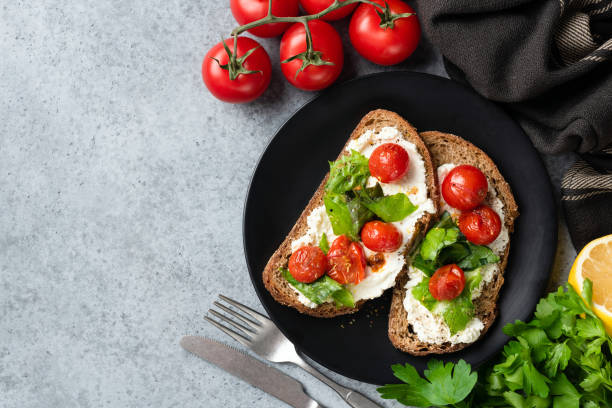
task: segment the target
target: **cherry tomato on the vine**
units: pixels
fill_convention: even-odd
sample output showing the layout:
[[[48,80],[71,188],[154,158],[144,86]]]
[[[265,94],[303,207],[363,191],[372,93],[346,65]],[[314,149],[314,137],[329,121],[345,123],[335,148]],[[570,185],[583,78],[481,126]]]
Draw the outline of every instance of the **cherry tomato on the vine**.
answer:
[[[452,207],[464,211],[471,210],[480,204],[486,197],[488,190],[488,183],[485,175],[476,167],[469,165],[459,165],[450,170],[442,182],[441,189],[442,195],[447,204]]]
[[[281,39],[280,50],[281,69],[284,75],[291,84],[302,90],[319,90],[327,87],[335,81],[342,70],[344,59],[341,38],[335,29],[329,24],[320,20],[314,20],[307,22],[312,36],[312,42],[315,55],[311,56],[311,63],[300,72],[304,58],[309,58],[303,54],[307,49],[305,29],[303,23],[296,23],[287,30]],[[288,62],[284,61],[299,54],[303,55]]]
[[[230,5],[233,16],[240,25],[244,25],[267,16],[269,4],[267,0],[231,0]],[[279,17],[296,17],[299,13],[298,0],[268,0],[272,2],[272,15]],[[292,23],[270,23],[264,25],[252,28],[247,31],[252,34],[261,37],[276,37],[283,33]]]
[[[362,281],[365,277],[366,260],[365,255],[361,246],[358,242],[352,242],[344,234],[334,240],[327,255],[329,264],[329,268],[327,275],[339,283],[344,284],[350,283],[357,284]]]
[[[378,252],[392,252],[398,249],[402,243],[402,234],[393,224],[380,221],[370,221],[364,225],[361,231],[361,239],[364,245],[370,250]]]
[[[394,143],[386,143],[377,147],[370,156],[369,161],[369,169],[372,176],[384,183],[388,183],[402,178],[408,170],[409,164],[409,156],[405,149],[399,145]]]
[[[217,98],[225,102],[240,103],[252,101],[261,95],[269,85],[271,74],[271,62],[265,49],[252,39],[247,37],[238,37],[237,41],[236,58],[241,59],[251,50],[255,50],[243,60],[242,66],[244,71],[260,71],[249,73],[239,73],[235,79],[231,79],[229,70],[222,67],[228,64],[230,57],[220,42],[210,49],[203,60],[202,69],[203,80],[210,92]],[[232,37],[224,41],[233,54],[234,42]]]
[[[501,220],[498,214],[487,205],[481,205],[467,212],[463,212],[458,219],[458,225],[460,230],[470,242],[479,245],[487,245],[491,243],[497,238],[501,231]]]
[[[290,257],[289,262],[289,271],[294,278],[300,282],[307,283],[311,283],[324,275],[328,268],[328,262],[326,257],[322,250],[318,247],[312,246],[304,246],[295,251]]]
[[[299,0],[300,4],[306,12],[308,14],[315,14],[320,12],[324,10],[333,4],[334,0]],[[354,3],[340,8],[325,15],[320,19],[327,21],[332,21],[341,19],[347,16],[354,10],[358,3]],[[346,0],[341,0],[340,3],[344,2]]]
[[[435,299],[440,301],[445,300],[451,300],[459,296],[462,292],[465,286],[465,278],[463,270],[455,264],[449,264],[438,269],[430,279],[429,284],[429,291]]]
[[[350,40],[356,50],[366,59],[380,65],[394,65],[404,60],[412,54],[418,45],[421,33],[420,25],[416,15],[402,17],[389,21],[394,16],[388,17],[385,22],[378,14],[379,9],[372,5],[363,3],[359,6],[351,18],[349,29]],[[387,2],[392,14],[414,13],[413,9],[402,0],[372,0],[384,7]]]

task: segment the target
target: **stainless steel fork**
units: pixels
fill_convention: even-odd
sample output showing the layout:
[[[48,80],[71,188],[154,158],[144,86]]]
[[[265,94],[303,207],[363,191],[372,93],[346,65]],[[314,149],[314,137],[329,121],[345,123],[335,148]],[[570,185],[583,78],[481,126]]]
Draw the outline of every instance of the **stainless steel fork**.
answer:
[[[355,408],[382,408],[361,394],[338,384],[321,373],[305,361],[290,340],[286,338],[270,319],[247,306],[225,296],[219,294],[221,300],[243,312],[241,313],[215,300],[214,305],[234,318],[213,309],[209,309],[209,313],[232,326],[235,330],[222,324],[208,316],[204,318],[231,337],[253,351],[259,356],[272,362],[285,363],[292,363],[300,367],[335,390],[349,405]]]

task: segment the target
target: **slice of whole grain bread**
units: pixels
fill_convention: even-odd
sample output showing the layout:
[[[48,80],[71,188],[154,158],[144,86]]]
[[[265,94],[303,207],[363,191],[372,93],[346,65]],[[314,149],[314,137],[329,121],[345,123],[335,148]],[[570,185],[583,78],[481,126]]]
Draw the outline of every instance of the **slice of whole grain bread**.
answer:
[[[363,304],[365,300],[358,301],[355,308],[345,307],[338,308],[332,303],[325,303],[314,308],[310,308],[299,301],[297,293],[284,278],[278,268],[286,268],[291,254],[291,242],[304,235],[308,229],[307,218],[313,209],[323,205],[324,188],[330,173],[327,173],[308,204],[287,236],[269,260],[263,272],[263,281],[267,289],[277,302],[295,308],[300,312],[317,317],[332,317],[356,312]],[[387,126],[394,126],[400,131],[405,139],[414,144],[424,160],[428,190],[428,194],[437,207],[438,200],[438,191],[436,187],[436,176],[429,152],[417,131],[412,125],[396,113],[381,109],[371,111],[365,115],[353,131],[338,158],[348,154],[346,147],[351,140],[356,139],[368,130],[378,131]],[[433,214],[425,213],[415,226],[415,232],[412,239],[407,245],[406,256],[412,247],[429,227],[435,218]],[[406,266],[396,279],[407,272]]]
[[[513,232],[514,222],[519,213],[518,208],[509,186],[491,159],[481,150],[469,142],[455,135],[433,131],[420,133],[421,137],[430,151],[435,169],[444,163],[469,164],[479,168],[485,175],[504,205],[504,219],[505,225],[509,232]],[[421,341],[414,332],[407,316],[403,303],[406,293],[405,286],[408,280],[408,274],[403,274],[394,287],[389,319],[388,335],[392,343],[396,348],[414,355],[441,354],[461,350],[472,343],[450,344],[452,343],[434,344]],[[485,284],[479,297],[474,300],[476,316],[483,322],[484,326],[480,338],[484,335],[496,318],[498,296],[504,281],[503,274],[506,267],[510,246],[509,242],[500,261],[501,274],[497,274],[491,281]]]

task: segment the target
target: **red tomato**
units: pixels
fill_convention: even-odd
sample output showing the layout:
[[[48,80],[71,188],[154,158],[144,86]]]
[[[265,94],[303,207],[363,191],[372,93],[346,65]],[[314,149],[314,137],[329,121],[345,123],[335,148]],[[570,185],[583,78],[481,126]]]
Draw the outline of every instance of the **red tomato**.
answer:
[[[305,11],[309,14],[315,14],[320,12],[324,10],[330,6],[335,0],[299,0],[300,4]],[[354,3],[343,7],[325,15],[320,19],[327,21],[332,21],[341,19],[347,16],[354,10],[358,3]],[[340,3],[341,3],[345,0],[341,0]]]
[[[364,225],[361,231],[361,239],[364,245],[370,250],[378,252],[392,252],[398,249],[402,243],[402,234],[393,224],[380,221],[370,221]]]
[[[386,143],[377,147],[372,153],[369,159],[369,169],[372,176],[384,183],[388,183],[402,178],[408,170],[409,164],[409,156],[405,149],[400,146],[400,145],[392,143]]]
[[[356,242],[351,242],[344,234],[334,240],[327,255],[330,267],[327,273],[331,278],[342,284],[352,283],[357,284],[362,281],[365,277],[366,259],[362,248],[360,244]]]
[[[268,0],[230,0],[230,5],[233,16],[240,25],[244,25],[267,16],[269,3]],[[299,13],[298,0],[272,0],[272,15],[279,17],[296,17]],[[270,23],[247,30],[252,34],[261,37],[276,37],[283,33],[292,23]]]
[[[205,56],[202,66],[202,74],[205,85],[215,97],[225,102],[240,103],[252,101],[261,95],[269,85],[271,74],[271,64],[267,53],[257,42],[247,37],[238,37],[236,54],[239,58],[252,49],[258,47],[244,62],[243,66],[246,70],[261,71],[256,73],[240,74],[234,80],[230,79],[229,71],[220,66],[228,63],[229,57],[220,41]],[[234,40],[231,38],[224,41],[233,53]]]
[[[501,230],[501,220],[498,214],[488,206],[484,205],[480,206],[470,211],[461,213],[458,221],[458,225],[460,230],[470,242],[479,245],[487,245],[493,242],[498,236]]]
[[[429,291],[435,299],[440,301],[445,300],[452,300],[461,294],[465,286],[465,280],[464,271],[455,264],[449,264],[438,269],[430,279],[429,284]]]
[[[341,38],[335,29],[330,25],[320,20],[313,20],[308,23],[311,32],[314,50],[321,52],[321,59],[332,63],[334,65],[308,65],[303,71],[299,72],[302,65],[302,60],[297,58],[287,63],[281,63],[282,72],[289,82],[296,87],[303,90],[319,90],[327,87],[335,81],[341,72],[344,61]],[[306,51],[307,47],[304,25],[296,22],[283,36],[280,45],[280,60],[282,61]]]
[[[300,282],[307,283],[311,283],[324,275],[328,267],[328,261],[323,251],[319,247],[311,246],[305,246],[300,248],[292,254],[289,260],[289,271],[294,278]]]
[[[361,4],[351,18],[349,29],[350,40],[356,50],[366,59],[380,65],[394,65],[404,60],[414,52],[420,40],[420,25],[416,15],[396,19],[385,28],[381,27],[382,19],[376,12],[381,10],[371,4]],[[413,9],[403,1],[397,0],[372,0],[383,6],[387,2],[393,14],[414,13]]]
[[[470,210],[478,206],[486,197],[488,190],[488,183],[484,174],[476,167],[469,165],[459,165],[452,169],[443,180],[441,188],[443,198],[449,206],[464,211]]]

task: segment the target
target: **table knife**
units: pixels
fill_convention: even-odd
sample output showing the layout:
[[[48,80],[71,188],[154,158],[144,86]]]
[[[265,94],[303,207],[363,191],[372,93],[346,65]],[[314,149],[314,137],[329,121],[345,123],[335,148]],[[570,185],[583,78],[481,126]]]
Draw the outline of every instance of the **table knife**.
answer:
[[[277,369],[269,366],[250,356],[234,348],[208,338],[199,336],[186,336],[181,339],[180,344],[184,349],[207,361],[212,363],[237,377],[279,399],[295,408],[324,408],[307,395],[304,391],[301,383]]]

